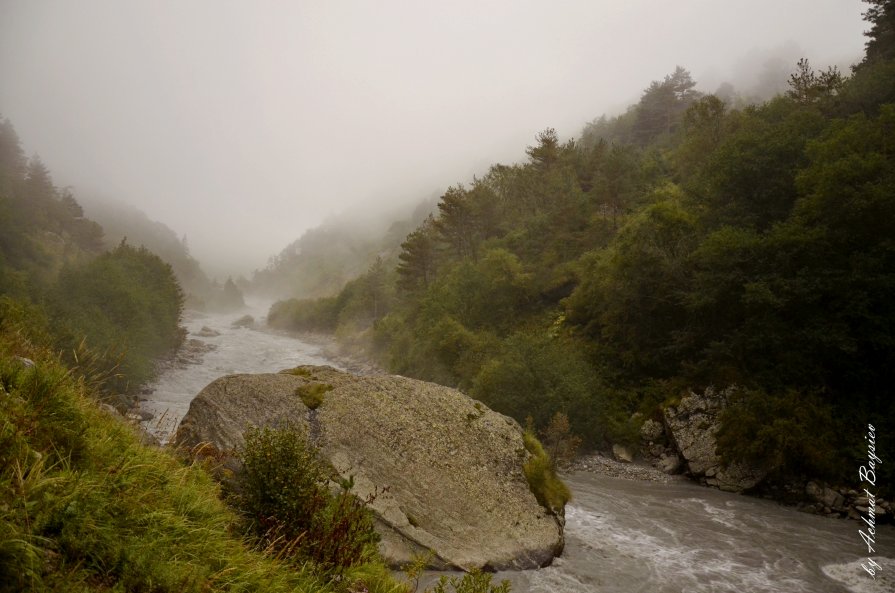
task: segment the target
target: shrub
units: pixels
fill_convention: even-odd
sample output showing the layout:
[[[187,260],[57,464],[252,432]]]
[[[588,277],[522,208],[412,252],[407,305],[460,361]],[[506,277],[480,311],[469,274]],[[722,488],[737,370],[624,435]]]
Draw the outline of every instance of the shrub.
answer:
[[[553,416],[545,429],[541,433],[545,447],[549,455],[556,465],[563,466],[571,463],[574,459],[581,442],[580,438],[571,433],[568,416],[564,413],[558,411]]]
[[[833,417],[833,408],[818,397],[792,390],[768,393],[758,390],[744,390],[734,394],[730,403],[721,416],[721,426],[717,436],[718,452],[726,463],[738,461],[759,465],[778,475],[803,474],[828,478],[845,478],[839,474],[848,464],[838,447],[837,427]]]
[[[174,352],[181,345],[185,334],[179,326],[184,297],[170,266],[144,248],[137,249],[122,243],[113,251],[103,254],[84,266],[63,269],[58,281],[48,297],[50,313],[56,326],[57,346],[65,352],[71,364],[81,366],[71,353],[83,348],[83,342],[108,359],[110,368],[104,370],[118,382],[109,386],[109,390],[124,391],[148,381],[154,374],[156,359]]]
[[[347,485],[343,483],[343,489],[339,494],[329,497],[325,505],[313,518],[303,550],[311,560],[324,570],[339,571],[374,559],[377,555],[377,544],[380,538],[374,529],[373,515],[366,507],[367,503],[372,502],[372,496],[363,502],[350,492]]]
[[[237,478],[238,506],[251,522],[258,533],[267,536],[276,532],[276,536],[292,540],[302,535],[310,524],[313,515],[325,505],[327,499],[326,484],[327,478],[326,471],[313,448],[299,431],[291,428],[283,430],[250,428],[245,434],[245,444],[240,453],[242,469]]]
[[[334,496],[328,492],[330,470],[320,459],[317,448],[310,444],[305,433],[288,425],[284,429],[252,428],[245,433],[245,444],[239,455],[244,469],[237,475],[235,502],[248,520],[260,543],[300,562],[311,559],[321,570],[337,572],[375,558],[378,537],[373,528],[373,519],[364,502],[359,500],[350,492],[351,480],[345,481],[339,494]]]

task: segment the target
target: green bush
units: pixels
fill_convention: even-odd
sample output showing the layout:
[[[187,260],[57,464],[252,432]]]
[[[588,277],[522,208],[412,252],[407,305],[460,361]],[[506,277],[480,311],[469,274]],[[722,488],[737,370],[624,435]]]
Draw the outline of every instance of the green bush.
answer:
[[[91,350],[104,353],[109,366],[105,371],[117,379],[109,388],[122,392],[146,382],[153,376],[156,360],[175,351],[183,341],[184,332],[179,326],[183,303],[183,295],[170,266],[144,248],[133,248],[123,243],[113,251],[103,254],[85,266],[64,269],[49,296],[49,310],[59,335],[57,345],[65,352],[70,364],[80,364],[74,355],[85,340]]]
[[[242,469],[237,478],[238,506],[262,535],[273,533],[291,540],[303,535],[311,523],[314,514],[324,507],[327,500],[326,483],[328,478],[326,468],[321,462],[316,452],[298,430],[283,430],[250,428],[245,434],[245,444],[240,454]]]
[[[582,354],[580,345],[561,337],[552,338],[545,332],[520,332],[503,341],[499,353],[483,364],[473,384],[471,395],[496,411],[511,416],[521,423],[531,416],[537,429],[545,429],[557,411],[569,415],[572,432],[582,437],[587,444],[600,445],[617,437],[614,420],[609,416],[625,414],[610,399],[611,392],[605,388],[595,371]]]
[[[740,461],[761,466],[778,475],[807,475],[828,478],[842,478],[842,468],[850,465],[842,450],[839,433],[833,417],[833,408],[819,398],[792,390],[776,393],[768,393],[758,390],[745,390],[735,394],[729,406],[721,415],[721,427],[718,433],[718,452],[725,462]]]
[[[375,559],[378,536],[373,528],[373,518],[366,505],[350,492],[350,482],[343,485],[340,494],[330,495],[328,488],[330,471],[304,433],[292,426],[281,429],[265,428],[250,428],[245,435],[245,444],[240,453],[242,471],[237,474],[235,502],[264,546],[273,548],[299,562],[311,560],[323,571],[339,571]]]
[[[571,500],[571,493],[567,486],[557,475],[552,461],[537,438],[531,430],[527,430],[523,435],[524,447],[532,456],[523,464],[523,469],[532,492],[543,507],[554,513],[561,514],[565,505]]]

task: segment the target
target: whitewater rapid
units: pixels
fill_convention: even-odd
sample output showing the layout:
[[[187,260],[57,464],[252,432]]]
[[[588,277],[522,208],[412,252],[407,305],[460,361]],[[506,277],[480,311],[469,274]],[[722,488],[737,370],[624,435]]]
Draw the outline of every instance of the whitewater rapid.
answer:
[[[573,493],[573,502],[566,508],[566,551],[551,567],[523,573],[502,573],[497,576],[512,581],[514,591],[562,593],[594,592],[605,593],[889,593],[895,591],[895,530],[890,525],[878,527],[878,554],[873,557],[883,566],[875,581],[859,565],[867,560],[866,547],[858,535],[859,523],[798,512],[771,501],[726,493],[683,481],[669,484],[621,479],[580,472],[564,476]]]

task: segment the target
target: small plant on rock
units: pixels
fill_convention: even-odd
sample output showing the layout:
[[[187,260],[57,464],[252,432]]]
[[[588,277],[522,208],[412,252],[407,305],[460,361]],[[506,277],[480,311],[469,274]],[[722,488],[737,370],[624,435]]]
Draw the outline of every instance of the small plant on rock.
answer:
[[[540,504],[547,509],[554,513],[561,513],[565,505],[571,498],[571,494],[565,483],[557,476],[554,465],[546,451],[534,434],[532,430],[528,429],[523,434],[523,440],[525,448],[532,456],[523,464],[523,469],[531,490]]]
[[[314,382],[302,385],[296,388],[296,393],[301,399],[305,406],[312,410],[316,409],[322,404],[325,393],[333,389],[333,385]]]

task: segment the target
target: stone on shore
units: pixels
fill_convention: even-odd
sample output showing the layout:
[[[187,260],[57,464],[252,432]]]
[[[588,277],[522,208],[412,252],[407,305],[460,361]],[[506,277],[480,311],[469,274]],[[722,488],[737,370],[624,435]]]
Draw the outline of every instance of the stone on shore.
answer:
[[[668,407],[663,411],[666,431],[675,447],[684,461],[687,473],[692,477],[707,485],[731,492],[743,492],[754,488],[766,478],[767,472],[760,468],[752,467],[742,463],[733,463],[723,466],[720,458],[716,452],[716,435],[720,425],[720,416],[727,404],[729,393],[708,388],[702,393],[690,392],[682,398],[678,405]]]

